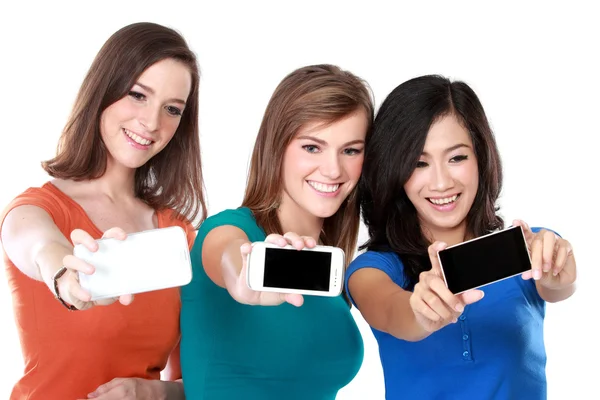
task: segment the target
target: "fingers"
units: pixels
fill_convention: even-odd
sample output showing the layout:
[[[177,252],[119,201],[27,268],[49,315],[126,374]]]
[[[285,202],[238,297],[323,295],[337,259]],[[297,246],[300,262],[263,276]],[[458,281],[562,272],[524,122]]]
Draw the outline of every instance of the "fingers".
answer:
[[[543,236],[538,234],[533,239],[530,246],[531,258],[531,267],[532,275],[533,279],[538,280],[542,278],[543,246]]]
[[[438,252],[446,248],[447,244],[443,242],[436,241],[428,247],[428,252],[431,264],[432,264],[432,272],[439,276],[442,276],[440,263],[438,257]]]
[[[85,246],[89,251],[93,252],[97,251],[98,247],[97,243],[90,234],[85,231],[81,229],[76,229],[71,232],[70,238],[74,246],[80,244]]]
[[[517,219],[513,221],[513,226],[519,226],[521,227],[525,237],[527,243],[529,244],[535,235],[532,231],[527,223],[521,220]]]
[[[128,295],[123,295],[119,297],[119,301],[121,304],[126,306],[131,304],[132,303],[134,299],[134,295],[132,294],[126,294]]]
[[[317,245],[317,241],[313,238],[308,236],[301,236],[293,232],[287,232],[285,235],[271,234],[266,237],[265,241],[283,247],[289,244],[298,250],[302,250],[304,248],[313,248]]]
[[[303,305],[303,296],[298,294],[280,294],[280,297],[282,302],[286,302],[293,305],[297,307],[299,307]]]
[[[459,296],[455,296],[446,286],[440,277],[436,279],[431,279],[430,286],[433,292],[451,309],[458,313],[462,313],[464,310],[464,306]]]
[[[284,236],[285,239],[287,239],[288,243],[298,250],[302,250],[304,248],[312,248],[316,246],[316,240],[310,237],[306,236],[300,236],[293,232],[287,232]]]
[[[461,294],[457,296],[460,297],[463,303],[466,305],[472,304],[480,300],[484,297],[484,292],[480,290],[470,290]]]
[[[563,239],[559,239],[556,246],[557,248],[554,264],[552,272],[553,276],[557,276],[564,268],[566,264],[568,257],[572,254],[572,250],[571,246],[569,242]]]
[[[282,235],[276,234],[270,234],[265,238],[265,242],[275,244],[282,247],[287,246],[288,242]]]
[[[102,395],[107,393],[108,392],[112,389],[122,384],[125,379],[126,378],[114,378],[114,379],[100,386],[93,392],[88,394],[88,399],[94,398],[98,398]]]
[[[114,238],[120,240],[125,240],[127,236],[127,233],[122,229],[117,227],[113,227],[104,232],[102,238]]]
[[[543,236],[542,257],[542,269],[545,274],[550,271],[552,267],[554,259],[554,254],[557,249],[556,245],[557,245],[556,235],[552,232],[548,231],[541,231],[539,234]]]
[[[63,265],[68,268],[72,270],[81,272],[91,276],[95,271],[95,267],[90,264],[78,258],[73,255],[68,255],[63,258]]]

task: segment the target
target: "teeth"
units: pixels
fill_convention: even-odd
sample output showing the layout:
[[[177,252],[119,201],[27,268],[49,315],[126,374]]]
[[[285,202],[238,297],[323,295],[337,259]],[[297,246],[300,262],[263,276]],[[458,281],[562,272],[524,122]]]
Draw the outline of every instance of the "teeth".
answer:
[[[429,199],[433,204],[440,205],[448,204],[453,202],[457,199],[458,195],[454,195],[454,196],[447,198],[439,199],[435,199],[431,198]]]
[[[331,185],[310,181],[308,181],[308,184],[318,191],[320,192],[327,193],[331,193],[337,191],[340,185],[339,184]]]
[[[145,139],[126,129],[123,129],[127,136],[129,137],[137,143],[143,145],[150,145],[152,142],[149,140]]]

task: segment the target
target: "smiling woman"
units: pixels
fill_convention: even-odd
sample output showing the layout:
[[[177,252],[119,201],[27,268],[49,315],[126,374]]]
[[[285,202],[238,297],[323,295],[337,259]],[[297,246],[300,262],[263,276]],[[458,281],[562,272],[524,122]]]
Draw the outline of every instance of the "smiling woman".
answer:
[[[26,370],[13,389],[11,399],[38,399],[123,398],[124,393],[136,393],[137,398],[183,398],[179,360],[179,290],[175,288],[145,293],[95,301],[79,284],[78,273],[94,274],[94,267],[73,256],[73,245],[80,244],[95,252],[98,247],[95,240],[105,236],[123,239],[130,233],[156,228],[179,226],[186,230],[190,246],[196,235],[190,221],[205,213],[198,129],[198,99],[199,73],[196,58],[181,35],[172,29],[151,23],[137,23],[125,27],[113,34],[98,53],[82,84],[69,120],[61,136],[56,157],[43,163],[44,168],[54,179],[40,187],[29,188],[6,207],[0,219],[0,230],[7,272]],[[161,370],[169,382],[160,380]]]

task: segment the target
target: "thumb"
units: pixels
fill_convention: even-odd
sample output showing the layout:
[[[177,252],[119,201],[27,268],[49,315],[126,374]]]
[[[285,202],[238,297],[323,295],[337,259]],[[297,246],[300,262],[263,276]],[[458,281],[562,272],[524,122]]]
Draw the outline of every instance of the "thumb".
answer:
[[[114,379],[100,386],[93,392],[88,394],[88,398],[95,398],[102,394],[103,394],[109,391],[113,388],[121,384],[125,379],[126,378],[114,378]]]
[[[480,300],[484,297],[484,292],[480,290],[469,290],[469,291],[462,293],[458,295],[463,303],[466,305],[474,303]]]

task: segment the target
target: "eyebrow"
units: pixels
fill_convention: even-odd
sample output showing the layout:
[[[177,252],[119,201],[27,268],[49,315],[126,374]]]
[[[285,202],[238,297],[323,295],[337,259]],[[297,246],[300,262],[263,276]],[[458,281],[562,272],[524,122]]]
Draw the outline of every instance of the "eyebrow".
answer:
[[[317,138],[313,136],[303,135],[296,137],[296,139],[306,139],[314,141],[319,144],[323,145],[327,145],[327,142],[321,139]],[[358,139],[356,140],[350,141],[342,145],[344,146],[341,147],[344,147],[355,144],[364,144],[364,140]]]
[[[444,154],[446,154],[451,152],[455,150],[460,148],[465,147],[470,149],[471,147],[468,145],[463,143],[459,143],[459,144],[454,145],[444,150]],[[423,155],[429,155],[427,152],[423,151],[422,154]]]
[[[155,91],[150,87],[141,83],[139,81],[134,84],[139,86],[148,92],[152,94],[155,94]],[[183,100],[175,98],[173,98],[168,100],[169,102],[173,102],[181,104],[185,106],[186,104],[187,103]]]

